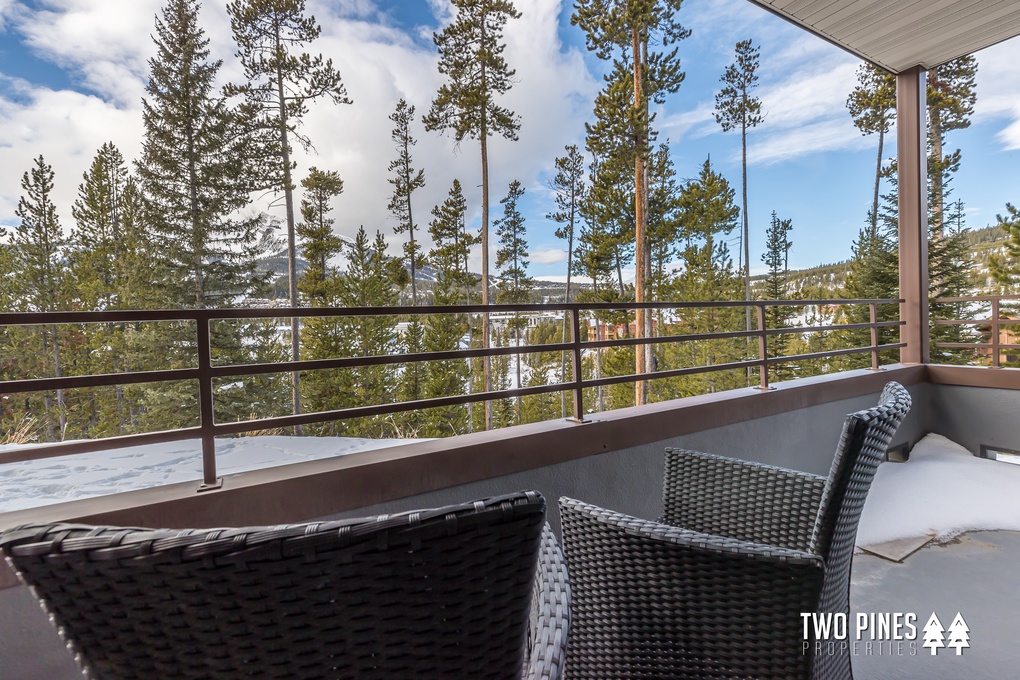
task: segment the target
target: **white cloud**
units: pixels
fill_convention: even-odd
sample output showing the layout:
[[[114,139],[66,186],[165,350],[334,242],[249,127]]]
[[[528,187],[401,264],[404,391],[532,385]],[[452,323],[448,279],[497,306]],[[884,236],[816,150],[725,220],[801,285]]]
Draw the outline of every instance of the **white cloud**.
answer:
[[[846,97],[855,85],[858,60],[830,49],[816,53],[818,57],[810,61],[781,81],[763,87],[760,96],[766,116],[763,124],[749,134],[748,163],[772,163],[811,153],[860,148],[867,143],[855,128],[845,106]],[[788,49],[792,54],[815,53],[814,48],[791,45]],[[795,42],[822,42],[814,38],[807,37]]]
[[[415,195],[415,217],[426,239],[430,208],[444,200],[455,176],[461,180],[467,197],[471,224],[478,225],[480,198],[480,166],[477,141],[467,139],[456,149],[451,138],[424,131],[420,122],[441,82],[429,27],[426,37],[401,30],[369,0],[346,0],[342,4],[313,0],[308,6],[322,27],[322,37],[308,49],[332,59],[343,78],[354,105],[313,104],[301,129],[316,145],[317,154],[295,153],[299,181],[311,165],[338,171],[345,180],[345,193],[334,202],[337,231],[352,236],[362,224],[369,231],[391,232],[392,222],[386,207],[391,189],[387,167],[395,153],[388,116],[401,96],[417,107],[415,166],[425,169],[427,186]],[[66,228],[77,187],[96,150],[104,141],[114,141],[130,161],[138,157],[142,132],[140,104],[154,47],[151,36],[162,0],[51,0],[42,11],[20,8],[17,27],[37,56],[59,64],[94,95],[68,91],[54,92],[38,84],[6,83],[18,96],[0,100],[0,223],[13,222],[21,174],[30,167],[31,159],[42,152],[57,174],[56,201]],[[517,142],[490,138],[490,218],[498,216],[498,200],[514,178],[531,187],[566,143],[578,141],[597,84],[586,70],[581,53],[562,47],[557,32],[561,0],[517,0],[523,18],[507,23],[505,58],[517,71],[515,87],[500,102],[520,115],[522,125]],[[223,60],[219,83],[241,80],[225,8],[220,3],[204,4],[200,21],[210,40],[211,58]],[[448,0],[428,0],[444,22],[450,19]]]
[[[531,260],[537,263],[544,264],[555,264],[563,262],[567,259],[567,252],[557,249],[539,249],[530,253]]]
[[[1020,40],[1012,39],[977,53],[978,69],[976,80],[977,100],[975,104],[974,122],[1009,120],[996,136],[1006,150],[1020,150],[1020,71],[1015,67],[1020,60]]]
[[[160,0],[49,0],[47,9],[22,12],[17,21],[17,30],[24,36],[26,45],[38,55],[81,75],[84,85],[106,99],[121,105],[136,103],[143,92],[140,86],[147,72],[146,57],[152,50],[153,18],[162,4]]]

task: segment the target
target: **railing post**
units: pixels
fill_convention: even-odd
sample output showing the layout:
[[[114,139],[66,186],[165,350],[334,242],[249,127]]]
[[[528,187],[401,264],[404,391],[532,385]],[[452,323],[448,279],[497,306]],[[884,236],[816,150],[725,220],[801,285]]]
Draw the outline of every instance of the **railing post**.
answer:
[[[573,420],[579,423],[584,422],[583,387],[582,376],[582,351],[580,335],[580,311],[579,307],[570,308],[572,327],[572,367],[574,388],[573,405]]]
[[[197,336],[199,398],[200,406],[200,425],[202,446],[203,482],[197,491],[204,491],[222,487],[222,480],[217,475],[215,453],[215,442],[212,375],[210,328],[210,318],[200,313],[195,316]]]
[[[759,372],[760,384],[757,389],[765,391],[770,390],[768,378],[768,367],[767,360],[768,356],[767,343],[767,337],[765,333],[765,304],[761,302],[755,304],[756,309],[758,328],[758,343],[759,365]]]
[[[1000,342],[999,319],[999,302],[998,298],[993,298],[991,302],[991,325],[992,365],[993,368],[1001,368],[1000,363]]]
[[[877,303],[871,302],[869,305],[870,333],[872,363],[871,370],[876,371],[882,370],[879,365],[878,344],[877,311]]]

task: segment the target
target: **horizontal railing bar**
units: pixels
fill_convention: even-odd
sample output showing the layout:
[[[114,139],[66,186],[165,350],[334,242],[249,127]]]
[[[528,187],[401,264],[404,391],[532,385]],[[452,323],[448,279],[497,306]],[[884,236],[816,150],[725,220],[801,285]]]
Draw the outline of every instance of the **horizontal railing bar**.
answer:
[[[956,320],[958,319],[948,320],[934,320],[935,325],[992,325],[996,324],[1001,325],[1011,325],[1020,324],[1020,319],[1010,319],[1000,318],[998,319]]]
[[[771,357],[766,359],[766,363],[770,365],[790,363],[798,361],[859,353],[896,349],[906,347],[908,343],[891,343],[873,347],[861,348],[850,348],[782,357]]]
[[[1005,300],[1020,300],[1020,294],[1013,294],[1009,295],[994,295],[972,296],[935,298],[934,302],[938,303],[967,302]]]
[[[621,338],[596,341],[590,341],[581,343],[583,349],[589,349],[661,344],[691,341],[689,342],[699,341],[753,337],[757,335],[758,331],[735,331],[731,332],[722,332],[682,335],[658,336],[650,338]]]
[[[33,446],[20,450],[0,453],[0,464],[20,462],[121,448],[150,444],[163,443],[200,438],[200,427],[191,427],[147,433],[115,436],[92,440],[85,440]]]
[[[877,328],[890,327],[896,327],[905,325],[905,321],[884,321],[873,324],[866,322],[851,324],[840,324],[824,326],[806,327],[789,327],[770,329],[766,329],[764,333],[770,336],[795,333],[814,332],[821,332],[837,330],[870,329],[873,325]],[[760,334],[759,330],[750,332],[755,335]]]
[[[496,400],[569,390],[573,386],[567,383],[555,384],[447,397],[440,397],[361,407],[356,407],[296,415],[282,416],[230,423],[216,424],[213,428],[217,435],[228,435],[272,428],[288,427],[387,414]]]
[[[6,381],[0,381],[0,394],[9,394],[48,390],[109,386],[197,379],[200,371],[196,368],[173,369],[79,376],[72,376]]]
[[[583,311],[602,311],[642,309],[722,308],[758,306],[797,306],[865,304],[901,304],[903,299],[837,299],[833,300],[783,300],[727,301],[625,302],[473,305],[442,306],[438,305],[411,306],[331,307],[285,307],[206,309],[151,310],[72,311],[50,312],[0,312],[0,326],[149,321],[183,321],[310,317],[389,316],[473,313],[511,313],[578,310]]]
[[[567,351],[573,347],[573,343],[557,343],[555,344],[514,347],[498,347],[389,355],[376,355],[368,357],[348,357],[329,359],[253,364],[241,364],[213,366],[210,370],[212,376],[218,378],[313,370],[363,367],[384,365],[405,364],[462,359],[478,358],[486,356],[502,356]]]
[[[980,349],[997,347],[1001,349],[1020,349],[1020,344],[988,343],[959,343],[937,342],[934,346],[945,348],[976,348]]]
[[[650,380],[703,373],[737,369],[744,369],[761,364],[760,360],[745,360],[747,361],[733,362],[724,364],[657,371],[653,373],[631,374],[620,376],[613,376],[595,379],[585,380],[584,387],[589,388],[631,382],[635,382],[639,380]]]

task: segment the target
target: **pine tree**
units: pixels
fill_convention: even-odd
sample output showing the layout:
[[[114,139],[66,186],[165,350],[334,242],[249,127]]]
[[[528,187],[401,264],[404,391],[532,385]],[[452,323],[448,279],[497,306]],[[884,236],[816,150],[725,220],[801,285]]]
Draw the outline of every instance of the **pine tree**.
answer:
[[[598,222],[600,226],[598,232],[606,241],[601,247],[610,250],[618,300],[628,299],[628,292],[624,282],[623,269],[635,260],[634,195],[629,186],[628,167],[620,161],[620,156],[603,157],[593,153],[593,160],[590,166],[590,186],[584,197],[581,209],[582,216],[590,223]]]
[[[649,297],[656,301],[669,299],[671,290],[671,274],[666,267],[677,257],[677,243],[681,228],[680,211],[680,189],[676,181],[676,174],[667,142],[660,145],[650,158],[649,173],[648,228],[650,238],[650,256],[651,276],[649,280]],[[662,324],[661,311],[658,315],[660,324]]]
[[[428,263],[437,271],[437,279],[433,288],[433,304],[438,305],[463,305],[477,280],[466,268],[466,262],[471,246],[477,243],[477,237],[467,233],[465,227],[466,204],[459,180],[454,180],[447,199],[433,210],[429,230],[434,245],[428,257]],[[469,363],[461,360],[429,361],[423,368],[422,394],[425,399],[463,394],[470,377]],[[456,350],[469,328],[467,316],[461,313],[429,315],[424,322],[423,343],[425,350],[431,352]],[[430,409],[422,413],[421,436],[442,437],[466,432],[469,424],[467,409],[462,405]]]
[[[546,385],[556,382],[559,363],[557,352],[530,352],[524,356],[524,363],[528,368],[529,374],[524,386],[529,387]],[[553,392],[523,397],[521,420],[525,423],[541,422],[553,419],[561,415],[560,397]],[[528,331],[527,344],[533,347],[560,342],[560,325],[554,321],[542,320]]]
[[[792,228],[792,219],[781,220],[773,210],[770,225],[766,233],[766,251],[762,256],[762,261],[768,268],[763,290],[763,298],[770,300],[790,299],[789,282],[788,255],[793,243],[788,236]],[[789,320],[795,311],[793,307],[772,305],[765,309],[766,329],[780,329],[789,327]],[[787,356],[790,336],[786,334],[770,336],[767,346],[769,357]],[[794,377],[794,366],[777,364],[769,367],[770,380],[785,380]]]
[[[324,171],[311,167],[308,175],[301,183],[304,192],[301,203],[302,222],[295,227],[301,242],[302,255],[309,264],[298,283],[299,290],[311,306],[318,307],[334,304],[335,272],[331,271],[329,260],[343,252],[343,240],[333,232],[334,220],[328,216],[331,211],[330,201],[343,193],[344,183],[336,171]]]
[[[416,143],[410,132],[410,125],[415,113],[415,107],[401,98],[389,118],[395,125],[390,135],[397,148],[397,156],[390,164],[388,169],[394,176],[388,180],[394,186],[388,208],[398,222],[393,231],[397,234],[408,233],[408,240],[403,247],[404,259],[409,272],[412,291],[412,305],[417,305],[417,272],[422,263],[421,244],[415,240],[415,232],[418,228],[413,219],[412,204],[412,196],[414,191],[425,186],[424,169],[415,170],[412,165],[411,149]]]
[[[121,205],[128,175],[124,160],[116,146],[108,142],[99,149],[88,172],[84,173],[72,211],[75,225],[72,229],[72,240],[76,246],[72,262],[78,301],[84,309],[97,310],[115,309],[119,306],[117,299],[123,273],[119,255],[121,236]]]
[[[561,225],[555,232],[556,237],[567,241],[567,275],[564,302],[571,303],[571,277],[574,267],[575,245],[575,237],[580,220],[580,213],[586,190],[584,180],[584,158],[575,145],[568,145],[564,147],[566,155],[556,158],[554,165],[556,173],[550,184],[550,188],[554,191],[556,210],[548,214],[547,218]],[[561,382],[566,383],[568,364],[566,352],[561,352]],[[567,342],[570,315],[564,311],[561,342]],[[567,418],[567,394],[564,390],[561,394],[561,417]]]
[[[675,298],[680,301],[722,301],[740,298],[742,282],[734,268],[725,239],[737,226],[740,210],[734,203],[735,192],[724,177],[712,169],[710,159],[706,159],[697,178],[687,181],[681,189],[679,207],[682,247],[680,253],[683,266],[675,281]],[[707,366],[743,360],[746,346],[743,340],[726,339],[668,344],[663,350],[663,363],[666,368],[679,368],[698,365]],[[658,381],[660,398],[680,397],[718,391],[748,385],[746,374],[712,372],[703,374]],[[682,334],[699,334],[735,331],[742,328],[743,315],[737,307],[707,308],[683,309],[675,330]]]
[[[489,214],[488,137],[497,134],[516,142],[520,122],[512,111],[496,104],[496,97],[507,93],[512,86],[516,72],[508,66],[503,56],[505,45],[501,40],[506,21],[521,17],[511,0],[451,0],[457,12],[453,22],[433,38],[439,53],[439,72],[449,80],[440,87],[424,120],[426,130],[451,130],[457,143],[467,137],[479,140],[481,153],[482,223],[480,233],[482,264],[482,305],[489,305]],[[482,345],[489,348],[489,318],[485,313],[482,318]],[[485,391],[491,390],[490,362],[487,356],[483,361]],[[486,403],[486,429],[492,426],[491,407]]]
[[[309,102],[325,97],[336,104],[350,104],[342,79],[330,61],[303,51],[305,45],[317,39],[321,30],[314,17],[305,15],[305,0],[232,0],[227,7],[234,39],[239,48],[237,55],[244,70],[245,83],[225,87],[226,95],[243,97],[242,114],[255,140],[249,161],[257,168],[256,186],[284,193],[286,214],[288,265],[288,298],[291,306],[298,306],[298,288],[296,262],[296,225],[293,192],[291,146],[293,139],[307,149],[312,147],[310,139],[299,130]],[[291,357],[295,362],[300,358],[299,319],[291,320]],[[300,375],[295,372],[292,376],[292,400],[295,413],[300,413]]]
[[[379,231],[370,243],[363,226],[356,235],[347,268],[338,281],[338,305],[345,307],[382,307],[395,305],[398,300],[398,291],[394,284],[385,253],[388,245]],[[393,318],[389,316],[370,316],[342,317],[341,333],[344,356],[365,357],[387,355],[395,352],[397,339]],[[337,387],[344,395],[350,406],[391,403],[396,385],[396,373],[392,365],[358,367],[343,371]],[[345,424],[344,433],[350,436],[382,437],[387,431],[384,418],[372,417]]]
[[[75,222],[71,235],[72,247],[69,252],[69,273],[75,293],[75,305],[82,309],[100,311],[143,307],[150,285],[139,276],[139,271],[152,275],[153,271],[143,259],[152,255],[145,231],[136,223],[141,201],[120,151],[111,143],[105,143],[98,151],[88,172],[84,174],[72,212]],[[105,398],[110,388],[76,389],[76,404],[69,405],[72,436],[88,438],[125,434],[130,428],[132,402],[127,399],[126,391],[134,391],[130,386],[117,385],[113,389],[113,400]],[[83,324],[79,356],[70,359],[81,374],[121,373],[135,363],[128,352],[128,325],[124,323]]]
[[[152,234],[159,293],[153,305],[205,308],[229,307],[263,292],[268,274],[257,270],[257,261],[273,244],[263,215],[243,215],[250,202],[251,176],[248,170],[246,136],[238,134],[238,116],[212,88],[221,62],[209,60],[208,40],[198,23],[198,0],[169,0],[156,22],[156,54],[149,62],[150,76],[143,105],[144,136],[142,154],[136,166],[143,198],[142,219]],[[260,327],[265,324],[242,321],[222,321],[210,325],[214,361],[225,363],[249,362],[254,354],[273,351],[259,343],[278,341]],[[163,384],[146,392],[147,407],[138,426],[160,428],[192,425],[191,414],[197,413],[197,396],[191,383]],[[195,350],[194,330],[185,323],[143,330],[150,347],[160,347],[159,365],[170,368],[194,365]],[[216,417],[222,422],[251,418],[255,401],[270,409],[254,386],[264,380],[229,381],[217,392]]]
[[[20,221],[12,233],[11,254],[12,271],[18,273],[13,282],[13,309],[26,312],[47,312],[58,311],[66,307],[67,287],[65,264],[67,241],[63,235],[53,198],[55,172],[41,154],[35,160],[32,168],[23,174],[21,182],[22,193],[15,213]],[[61,335],[56,324],[41,326],[38,342],[31,328],[26,328],[27,338],[24,333],[14,333],[27,374],[19,377],[62,376]],[[48,441],[63,440],[67,420],[63,390],[43,393],[42,416]],[[39,408],[33,404],[26,409],[30,414]]]
[[[880,183],[883,172],[883,152],[885,136],[890,129],[895,118],[896,106],[896,77],[871,63],[865,63],[857,69],[858,84],[850,94],[846,103],[855,125],[863,135],[878,133],[879,137],[877,155],[875,181],[871,219],[871,233],[868,238],[873,238],[878,229],[878,221],[880,190]]]
[[[166,274],[160,285],[166,292],[167,304],[200,308],[230,306],[237,297],[251,295],[263,283],[255,274],[255,258],[262,254],[264,227],[262,219],[236,217],[250,202],[244,154],[236,132],[237,118],[222,99],[214,95],[213,84],[221,62],[209,60],[208,39],[198,24],[198,0],[169,0],[156,24],[156,56],[149,60],[150,76],[143,105],[144,141],[137,171],[145,203],[145,220],[152,232]]]
[[[927,74],[927,90],[926,97],[928,118],[929,150],[928,168],[929,176],[929,201],[933,235],[941,236],[944,220],[943,216],[946,193],[945,186],[950,175],[959,167],[961,153],[959,149],[949,154],[944,153],[945,135],[949,131],[968,128],[976,99],[975,79],[977,70],[977,60],[969,54],[930,69]]]
[[[496,253],[497,283],[497,302],[503,304],[520,304],[528,302],[534,286],[534,279],[528,275],[527,270],[529,265],[525,221],[517,206],[525,191],[519,181],[515,180],[510,183],[507,196],[500,201],[504,206],[504,217],[495,221],[496,233],[500,246]],[[526,325],[526,320],[522,319],[519,314],[515,314],[507,326],[513,333],[515,347],[521,348],[521,331]],[[519,353],[515,355],[516,385],[521,387],[521,357]],[[516,399],[517,422],[521,422],[521,398]]]
[[[742,228],[741,241],[742,245],[741,264],[744,281],[744,300],[751,300],[749,265],[749,233],[747,197],[747,131],[763,122],[765,115],[762,111],[760,100],[752,94],[759,79],[757,73],[760,63],[760,53],[751,40],[737,42],[735,49],[735,62],[727,67],[721,79],[725,85],[715,98],[715,118],[724,131],[739,129],[741,134],[742,164]],[[746,308],[746,329],[751,330],[751,310]]]
[[[878,231],[872,236],[871,225],[874,221],[869,212],[866,229],[862,229],[852,247],[853,254],[842,297],[846,299],[895,299],[899,296],[897,178],[893,175],[889,175],[893,190],[883,196],[883,202],[878,221]],[[866,329],[849,329],[835,332],[833,337],[840,348],[863,347],[870,345],[870,331]],[[870,355],[862,353],[833,358],[832,365],[838,370],[850,370],[871,365]],[[853,324],[870,322],[870,309],[862,305],[855,305],[840,312],[844,322]],[[876,309],[876,321],[891,321],[899,318],[898,305],[879,305]],[[878,331],[879,344],[898,343],[898,328],[883,328]],[[881,354],[883,362],[896,361],[895,350]]]
[[[964,297],[974,294],[972,282],[976,264],[969,255],[969,246],[966,240],[967,228],[965,224],[963,201],[957,201],[949,204],[940,233],[936,233],[934,218],[930,224],[928,246],[930,345],[931,362],[935,363],[967,365],[977,359],[974,350],[966,348],[955,348],[937,347],[937,343],[963,343],[975,341],[970,329],[966,326],[936,324],[938,320],[974,318],[972,305],[965,302],[936,302],[940,298]]]
[[[630,155],[622,154],[621,161],[629,160],[634,169],[634,183],[635,301],[642,302],[647,299],[650,274],[648,222],[647,164],[651,142],[649,103],[663,104],[667,94],[676,93],[686,76],[680,67],[677,47],[669,48],[691,33],[674,19],[682,0],[577,0],[570,22],[585,31],[586,46],[602,60],[614,59],[614,71],[606,76],[610,97],[619,99],[624,83],[631,82],[633,95],[624,127],[630,140]],[[654,371],[652,354],[639,345],[635,353],[636,368],[638,373]],[[639,338],[651,336],[651,315],[637,309],[636,324]],[[638,380],[635,384],[635,403],[642,404],[647,402],[646,382]]]
[[[1013,292],[1015,286],[1020,283],[1020,210],[1010,203],[1006,203],[1006,216],[996,214],[997,225],[1006,236],[1005,255],[994,254],[990,259],[990,272],[993,279],[1003,293]]]

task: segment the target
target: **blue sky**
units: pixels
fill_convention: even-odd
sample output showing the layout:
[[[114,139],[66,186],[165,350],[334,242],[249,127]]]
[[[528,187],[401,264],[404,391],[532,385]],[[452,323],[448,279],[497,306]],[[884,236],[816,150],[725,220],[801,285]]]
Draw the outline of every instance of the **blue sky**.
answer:
[[[707,155],[739,191],[740,135],[722,132],[712,117],[714,94],[737,41],[750,37],[761,50],[760,88],[767,120],[749,135],[749,207],[752,271],[758,270],[770,212],[794,221],[791,267],[804,267],[846,259],[870,204],[877,139],[858,134],[843,104],[854,83],[859,60],[742,0],[686,0],[679,17],[693,34],[679,46],[687,80],[656,114],[660,140],[669,140],[679,179],[694,177]],[[112,140],[130,160],[137,157],[141,144],[141,100],[153,45],[150,37],[161,0],[0,0],[0,224],[14,224],[21,175],[41,152],[55,169],[58,210],[66,230],[71,224],[71,205],[82,177],[99,145]],[[347,190],[334,204],[337,230],[351,236],[359,226],[391,232],[393,222],[386,209],[389,192],[387,166],[394,154],[387,117],[401,96],[425,113],[440,82],[431,34],[451,18],[447,0],[307,0],[324,30],[314,50],[331,57],[345,78],[353,106],[316,105],[306,118],[305,129],[318,153],[297,156],[299,178],[312,166],[340,171]],[[490,144],[492,219],[511,180],[521,180],[527,191],[523,204],[532,252],[532,274],[542,278],[563,278],[566,254],[545,216],[553,207],[548,187],[553,161],[566,144],[581,144],[604,66],[584,49],[583,34],[569,24],[571,3],[554,0],[517,0],[524,17],[508,24],[506,59],[517,71],[517,82],[503,103],[520,114],[522,126],[517,143],[496,139]],[[1020,42],[1014,40],[979,53],[978,102],[972,127],[949,136],[949,148],[963,148],[963,165],[954,183],[954,197],[964,200],[971,229],[990,225],[1007,201],[1020,202],[1020,71]],[[427,187],[415,195],[418,222],[425,228],[431,207],[443,200],[455,176],[465,185],[473,223],[479,224],[480,176],[477,144],[466,140],[458,149],[449,138],[418,128],[414,162],[426,172]],[[224,59],[220,82],[240,79],[223,1],[204,3],[201,20],[215,58]]]

